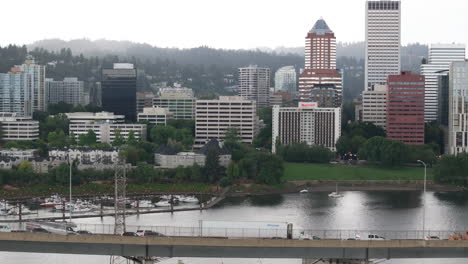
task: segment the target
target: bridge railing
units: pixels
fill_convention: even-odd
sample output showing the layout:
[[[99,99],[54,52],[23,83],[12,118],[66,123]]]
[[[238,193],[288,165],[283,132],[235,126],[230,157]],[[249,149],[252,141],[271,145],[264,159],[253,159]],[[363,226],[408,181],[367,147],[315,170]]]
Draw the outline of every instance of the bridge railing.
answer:
[[[287,238],[287,229],[281,229],[242,228],[232,227],[221,228],[215,227],[185,226],[158,226],[136,225],[126,225],[126,231],[131,232],[136,232],[139,230],[148,230],[160,233],[166,236],[173,237],[209,237],[232,238]],[[448,239],[459,233],[462,238],[468,239],[468,231],[428,230],[424,232],[420,230],[326,230],[304,229],[294,229],[292,235],[292,239],[336,239],[340,240],[357,239],[365,240],[370,235],[376,235],[385,239],[400,239],[404,240],[409,239],[422,239],[428,236],[435,236],[441,239]],[[85,230],[95,234],[114,234],[114,224],[78,224],[74,231]],[[25,225],[17,223],[8,224],[12,230],[25,230]]]

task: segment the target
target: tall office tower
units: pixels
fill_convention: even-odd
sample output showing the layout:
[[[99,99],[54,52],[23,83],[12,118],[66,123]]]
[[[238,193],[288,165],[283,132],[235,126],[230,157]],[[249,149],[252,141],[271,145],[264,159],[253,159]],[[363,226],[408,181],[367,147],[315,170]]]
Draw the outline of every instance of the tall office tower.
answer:
[[[299,103],[299,107],[284,107],[274,106],[272,120],[272,152],[275,153],[277,142],[284,145],[296,143],[305,143],[309,145],[322,145],[334,151],[336,150],[336,143],[341,134],[341,108],[318,108],[315,102],[309,103]]]
[[[284,66],[276,71],[275,74],[275,92],[287,92],[291,94],[291,95],[295,95],[297,91],[296,82],[296,71],[294,67],[295,66]]]
[[[425,121],[428,122],[433,121],[437,119],[438,97],[438,77],[447,73],[446,70],[448,70],[451,62],[458,61],[465,61],[465,44],[431,44],[429,51],[429,55],[427,64],[421,64],[421,74],[425,76]]]
[[[19,68],[12,68],[12,71],[8,73],[0,73],[0,112],[5,112],[16,113],[21,116],[32,116],[31,108],[31,104],[29,95],[28,84],[28,75],[22,72],[21,72]]]
[[[375,85],[385,85],[387,80],[387,75],[396,75],[400,74],[400,54],[401,32],[401,5],[400,1],[393,1],[382,0],[378,1],[366,1],[366,46],[365,69],[365,90],[373,90]]]
[[[78,78],[72,77],[68,77],[61,81],[54,81],[54,79],[46,79],[46,88],[48,100],[48,104],[57,104],[61,102],[69,104],[76,106],[79,105],[83,105],[87,104],[85,95],[84,90],[84,81],[78,81]],[[89,97],[88,100],[89,103]]]
[[[33,58],[28,58],[23,65],[19,65],[14,67],[19,69],[19,70],[29,75],[28,80],[28,94],[29,98],[27,101],[31,102],[31,114],[35,111],[47,111],[47,99],[45,83],[45,66],[36,64]]]
[[[387,137],[394,140],[398,140],[410,145],[420,145],[424,144],[424,95],[425,79],[423,75],[415,75],[405,71],[398,75],[389,75],[387,83]]]
[[[449,154],[456,154],[464,152],[468,152],[468,61],[461,62],[453,62],[450,67],[449,78],[449,109],[448,132],[448,139],[449,147],[448,145]]]
[[[238,129],[241,142],[251,144],[255,136],[257,120],[256,113],[256,103],[252,100],[246,100],[238,96],[220,96],[219,99],[211,100],[196,100],[196,116],[195,139],[194,148],[200,148],[212,139],[224,139],[225,133],[229,128],[234,127]]]
[[[164,108],[167,108],[170,112],[174,114],[173,117],[175,119],[195,119],[194,108],[195,110],[195,102],[196,100],[194,96],[193,90],[189,88],[179,87],[173,88],[161,88],[157,97],[153,98],[153,106]]]
[[[319,19],[308,33],[305,39],[305,70],[300,74],[299,81],[299,100],[302,102],[318,102],[318,107],[341,107],[342,99],[342,76],[336,69],[336,39],[334,34],[323,19]]]
[[[128,63],[115,63],[112,69],[102,69],[102,79],[101,83],[102,91],[102,108],[106,111],[121,115],[125,115],[126,120],[136,121],[136,83],[137,75],[133,65]]]
[[[374,125],[382,127],[384,130],[386,127],[387,105],[387,87],[384,85],[375,85],[374,90],[363,91],[362,96],[362,122],[369,122],[374,124]]]
[[[249,67],[239,68],[239,82],[240,96],[247,100],[252,100],[256,102],[257,107],[269,107],[270,87],[270,68],[260,68],[256,65],[250,65]]]

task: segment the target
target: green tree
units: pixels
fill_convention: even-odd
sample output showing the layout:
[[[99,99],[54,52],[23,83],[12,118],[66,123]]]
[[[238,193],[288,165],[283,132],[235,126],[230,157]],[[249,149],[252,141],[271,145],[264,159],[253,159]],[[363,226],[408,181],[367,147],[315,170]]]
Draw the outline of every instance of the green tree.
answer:
[[[359,149],[367,140],[365,137],[358,135],[351,137],[350,148],[350,152],[354,153],[358,153]]]
[[[116,129],[115,132],[115,136],[113,142],[112,140],[112,145],[116,147],[123,146],[121,145],[125,144],[125,139],[121,133],[121,131],[120,129]]]
[[[456,185],[461,186],[468,186],[468,153],[460,153],[456,155],[444,155],[439,161],[436,165],[434,169],[434,177],[436,182],[440,183]]]
[[[166,126],[156,126],[151,129],[151,137],[152,141],[158,145],[167,144],[169,138],[174,138],[174,135],[176,130],[174,127]]]
[[[346,153],[351,152],[351,141],[348,135],[341,135],[336,144],[336,150],[338,154],[343,155]]]
[[[219,164],[219,154],[217,151],[213,150],[209,150],[206,155],[205,165],[204,170],[204,172],[208,181],[213,183],[218,181],[222,176],[223,172],[222,174],[223,169]]]
[[[47,139],[48,139],[49,146],[57,148],[65,148],[63,147],[67,146],[67,142],[66,137],[63,131],[61,130],[53,132],[49,132]]]
[[[77,143],[75,135],[73,132],[70,132],[69,139],[69,144],[70,146],[74,146],[78,144]]]
[[[81,134],[79,137],[79,145],[82,146],[91,146],[96,144],[96,139],[97,141],[96,135],[93,130],[90,129],[86,134]]]
[[[41,139],[47,140],[47,139],[49,132],[58,131],[62,130],[66,134],[68,134],[69,128],[69,120],[68,120],[66,115],[62,114],[58,114],[54,116],[48,116],[44,121],[39,123],[39,126]]]
[[[206,179],[202,173],[202,170],[200,166],[196,163],[195,162],[191,168],[191,172],[190,176],[192,181],[198,182],[202,182],[206,181]]]
[[[132,130],[130,130],[129,133],[127,141],[127,144],[132,145],[134,145],[138,143],[138,141],[135,137],[134,131]]]
[[[235,162],[231,162],[228,167],[227,166],[226,173],[227,177],[233,181],[239,179],[241,176],[241,174],[239,166]]]

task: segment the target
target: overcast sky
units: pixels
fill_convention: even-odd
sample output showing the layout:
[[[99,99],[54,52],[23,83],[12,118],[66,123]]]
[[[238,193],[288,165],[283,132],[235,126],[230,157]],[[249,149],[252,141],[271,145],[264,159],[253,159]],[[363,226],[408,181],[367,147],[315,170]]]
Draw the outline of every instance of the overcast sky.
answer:
[[[28,44],[34,41],[49,38],[59,38],[67,40],[78,38],[124,40],[143,42],[162,47],[175,47],[188,48],[203,45],[218,48],[244,48],[285,46],[290,47],[303,46],[306,33],[321,16],[335,33],[338,41],[349,42],[364,40],[365,15],[365,0],[171,0],[22,0],[20,1],[2,1],[0,20],[2,27],[0,35],[0,45],[14,44]],[[468,0],[402,0],[402,43],[468,43]]]

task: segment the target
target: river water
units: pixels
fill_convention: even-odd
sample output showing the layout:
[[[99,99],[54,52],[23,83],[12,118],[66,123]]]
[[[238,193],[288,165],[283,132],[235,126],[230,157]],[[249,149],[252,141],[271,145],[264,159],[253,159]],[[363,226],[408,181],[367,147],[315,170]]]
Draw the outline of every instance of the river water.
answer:
[[[229,198],[210,210],[155,214],[151,214],[127,217],[126,221],[128,225],[171,226],[197,226],[200,220],[256,221],[279,222],[292,222],[295,228],[322,230],[338,229],[357,230],[421,230],[423,218],[423,200],[426,204],[426,230],[468,230],[468,194],[453,192],[427,192],[424,198],[422,192],[412,191],[397,192],[393,191],[354,191],[352,192],[343,192],[344,197],[336,199],[329,198],[325,192],[301,194],[272,195],[255,197]],[[109,263],[109,256],[95,256],[23,253],[0,252],[0,263],[5,264],[45,263],[70,264],[96,264]],[[244,263],[299,264],[302,260],[294,259],[203,259],[191,258],[181,260],[186,264],[192,264],[205,263],[209,264],[220,263],[230,264]],[[380,263],[398,264],[468,264],[468,259],[429,259],[407,260],[398,259],[385,261]],[[101,224],[113,224],[113,217],[106,217],[102,220],[98,218],[76,219],[76,223]],[[177,263],[178,257],[160,262],[167,264]]]

